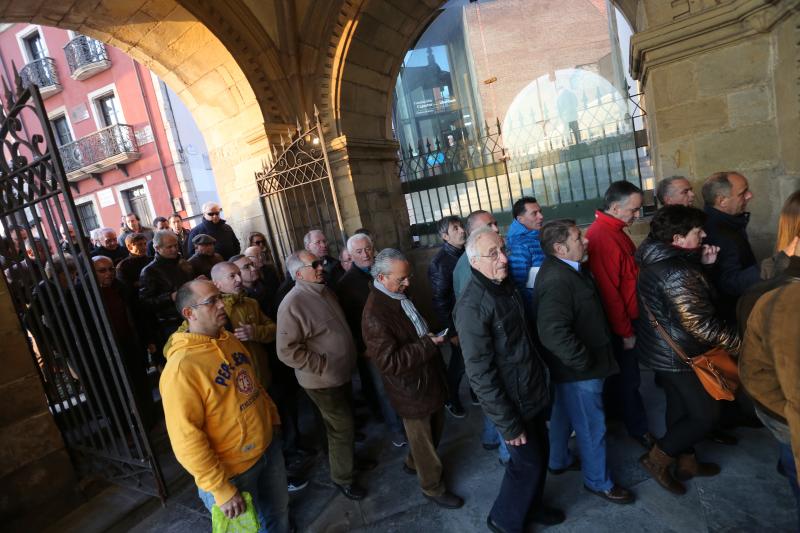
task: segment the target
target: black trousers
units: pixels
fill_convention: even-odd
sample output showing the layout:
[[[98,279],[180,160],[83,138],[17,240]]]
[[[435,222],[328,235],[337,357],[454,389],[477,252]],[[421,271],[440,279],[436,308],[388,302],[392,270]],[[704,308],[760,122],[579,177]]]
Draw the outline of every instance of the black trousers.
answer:
[[[704,438],[707,433],[713,429],[719,418],[721,402],[713,399],[705,390],[694,372],[667,372],[655,371],[666,395],[666,433],[659,441],[659,447],[667,454],[674,457],[680,454],[693,452],[693,446]]]
[[[448,389],[448,402],[457,407],[463,407],[459,395],[460,384],[465,372],[465,368],[462,351],[459,346],[450,343],[451,354],[446,373],[446,378]]]
[[[522,532],[530,520],[534,509],[541,505],[549,457],[549,441],[545,413],[540,413],[533,419],[525,422],[525,432],[527,436],[527,444],[520,446],[508,446],[510,457],[501,485],[500,491],[490,512],[493,521],[510,533]]]

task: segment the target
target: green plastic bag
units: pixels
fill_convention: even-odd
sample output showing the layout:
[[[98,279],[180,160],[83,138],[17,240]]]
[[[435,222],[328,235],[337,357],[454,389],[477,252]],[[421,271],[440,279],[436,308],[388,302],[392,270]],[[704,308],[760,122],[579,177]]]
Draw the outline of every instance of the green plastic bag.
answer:
[[[212,533],[256,533],[260,530],[260,525],[255,507],[254,507],[251,494],[247,492],[240,492],[246,504],[246,511],[235,518],[231,519],[227,518],[220,508],[215,504],[212,508]]]

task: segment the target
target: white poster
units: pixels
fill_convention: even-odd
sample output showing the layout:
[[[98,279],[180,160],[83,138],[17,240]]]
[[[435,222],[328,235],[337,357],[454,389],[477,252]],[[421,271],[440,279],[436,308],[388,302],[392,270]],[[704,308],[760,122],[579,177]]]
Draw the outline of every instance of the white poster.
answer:
[[[104,208],[115,204],[114,195],[111,188],[107,188],[101,190],[97,192],[97,195],[99,202],[100,207]]]

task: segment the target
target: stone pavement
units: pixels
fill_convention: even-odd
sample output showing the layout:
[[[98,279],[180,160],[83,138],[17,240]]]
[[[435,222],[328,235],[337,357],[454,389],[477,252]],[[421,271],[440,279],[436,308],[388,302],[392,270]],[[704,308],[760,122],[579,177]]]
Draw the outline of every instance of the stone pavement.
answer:
[[[777,447],[766,430],[742,428],[734,430],[741,442],[731,447],[706,442],[698,446],[699,457],[720,463],[723,472],[717,477],[688,481],[689,492],[681,498],[668,494],[643,472],[636,461],[643,451],[617,423],[610,426],[608,445],[612,470],[617,481],[635,492],[637,500],[633,505],[621,506],[608,503],[585,491],[578,471],[548,477],[545,496],[547,502],[566,511],[568,520],[561,525],[540,529],[555,532],[653,531],[664,532],[792,531],[796,524],[793,500],[786,480],[776,472]],[[382,428],[372,423],[367,429],[367,440],[358,450],[379,459],[379,467],[363,475],[361,479],[371,494],[362,502],[353,502],[343,497],[329,482],[327,463],[322,454],[309,486],[292,497],[292,511],[300,532],[457,532],[486,531],[485,519],[498,489],[503,469],[498,463],[496,452],[487,452],[480,447],[479,436],[482,422],[479,408],[470,406],[468,418],[461,420],[448,418],[443,441],[440,447],[449,487],[467,501],[461,510],[443,510],[424,498],[418,488],[416,478],[403,473],[401,466],[406,448],[395,448],[382,436]],[[163,509],[154,501],[106,531],[186,533],[210,530],[210,521],[189,479],[184,478]],[[663,394],[653,385],[652,374],[644,371],[642,390],[650,410],[651,424],[657,434],[663,432]]]

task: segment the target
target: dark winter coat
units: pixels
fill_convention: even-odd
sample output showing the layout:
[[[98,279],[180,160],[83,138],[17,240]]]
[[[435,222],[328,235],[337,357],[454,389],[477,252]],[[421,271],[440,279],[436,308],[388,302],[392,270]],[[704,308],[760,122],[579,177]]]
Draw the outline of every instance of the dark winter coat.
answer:
[[[684,250],[648,237],[641,245],[635,255],[640,268],[638,284],[638,296],[642,319],[638,322],[637,343],[639,358],[644,365],[654,370],[672,372],[692,372],[691,368],[684,364],[651,324],[646,309],[649,308],[657,320],[687,356],[692,357],[719,346],[736,354],[740,351],[741,337],[735,325],[724,320],[715,304],[716,294],[700,261],[699,251]]]
[[[188,237],[187,251],[187,257],[191,257],[195,252],[194,245],[191,240],[197,235],[202,234],[209,235],[215,239],[215,251],[221,255],[226,262],[231,257],[240,253],[241,249],[241,245],[232,228],[222,218],[216,223],[203,219],[200,223],[191,230]]]
[[[453,286],[453,274],[457,263],[464,251],[445,242],[432,260],[428,268],[433,306],[440,324],[444,328],[449,328],[449,336],[457,335],[452,317],[452,311],[455,305],[456,298]]]
[[[185,283],[194,278],[191,265],[185,259],[168,259],[157,254],[153,261],[144,268],[141,273],[139,295],[143,306],[158,319],[163,336],[167,337],[182,323],[183,318],[177,309],[171,295]]]
[[[105,256],[112,260],[114,267],[130,255],[128,250],[124,246],[120,247],[118,246],[114,251],[104,247],[95,247],[90,253],[90,259],[99,256]]]
[[[502,284],[495,284],[472,268],[472,275],[456,303],[454,311],[454,322],[458,332],[466,370],[472,389],[478,398],[484,412],[507,440],[517,438],[524,430],[524,423],[531,420],[548,406],[549,400],[546,368],[535,348],[534,335],[529,329],[523,301],[512,280],[508,277]]]
[[[746,230],[749,220],[749,212],[736,216],[727,214],[712,207],[706,206],[704,210],[708,216],[704,229],[707,235],[704,243],[719,246],[720,249],[715,267],[712,271],[713,281],[720,294],[720,305],[723,311],[732,316],[736,303],[736,299],[750,287],[760,281],[760,274],[759,267],[750,245]]]
[[[187,260],[192,267],[193,273],[195,277],[203,275],[210,279],[211,279],[211,270],[216,264],[224,261],[223,257],[218,253],[215,252],[212,256],[196,253]]]
[[[368,272],[364,272],[354,264],[339,281],[336,288],[336,293],[354,338],[359,354],[365,350],[365,344],[362,335],[362,318],[364,307],[370,293],[370,285],[372,281],[372,277]]]

